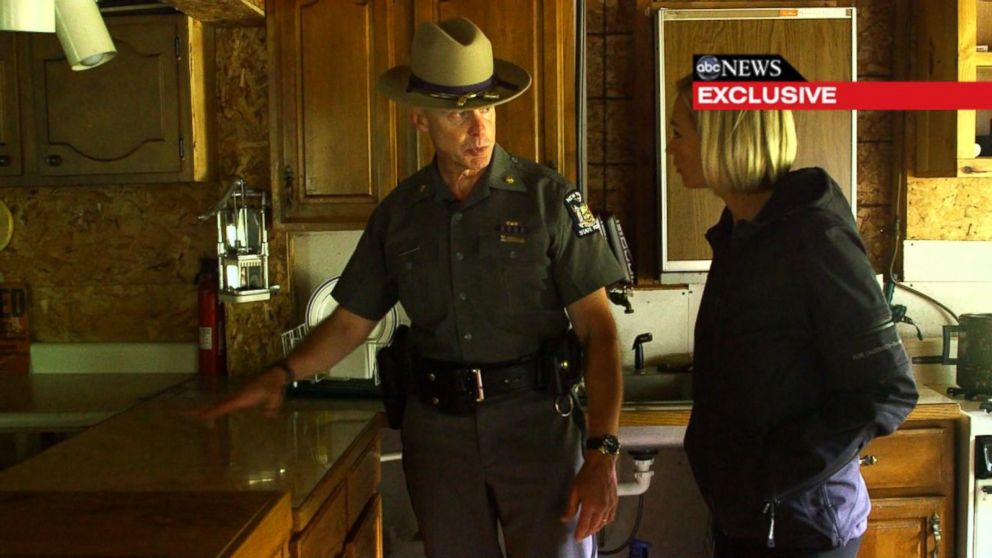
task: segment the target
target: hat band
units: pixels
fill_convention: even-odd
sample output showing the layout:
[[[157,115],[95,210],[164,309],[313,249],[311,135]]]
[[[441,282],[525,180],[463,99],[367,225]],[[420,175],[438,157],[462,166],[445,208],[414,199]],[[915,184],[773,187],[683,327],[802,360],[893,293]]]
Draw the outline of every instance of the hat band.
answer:
[[[408,81],[407,92],[415,91],[435,98],[447,100],[455,100],[456,106],[461,107],[469,100],[477,98],[492,100],[499,100],[500,94],[495,88],[502,87],[516,91],[518,89],[517,85],[503,81],[494,73],[488,79],[478,83],[462,86],[451,86],[433,83],[422,79],[411,73]]]

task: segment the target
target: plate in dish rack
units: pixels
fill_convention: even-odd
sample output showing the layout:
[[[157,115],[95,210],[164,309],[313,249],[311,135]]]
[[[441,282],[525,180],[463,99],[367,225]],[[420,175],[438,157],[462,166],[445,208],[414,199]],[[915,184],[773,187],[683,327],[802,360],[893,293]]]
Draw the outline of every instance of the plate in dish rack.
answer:
[[[311,330],[331,314],[338,304],[331,294],[341,276],[336,276],[327,280],[314,290],[307,304],[306,317],[306,323]],[[388,344],[391,340],[398,323],[398,314],[394,305],[386,314],[375,327],[369,335],[366,341],[380,345]]]

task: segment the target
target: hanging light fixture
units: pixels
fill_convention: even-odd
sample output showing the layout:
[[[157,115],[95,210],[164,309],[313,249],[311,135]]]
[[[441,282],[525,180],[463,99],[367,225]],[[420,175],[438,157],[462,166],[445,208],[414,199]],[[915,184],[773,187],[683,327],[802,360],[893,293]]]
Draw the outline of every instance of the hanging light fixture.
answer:
[[[0,31],[11,31],[51,33],[55,31],[54,0],[0,0]]]
[[[55,14],[55,30],[68,62],[74,71],[87,70],[98,66],[112,59],[117,53],[95,0],[55,0],[54,10]]]

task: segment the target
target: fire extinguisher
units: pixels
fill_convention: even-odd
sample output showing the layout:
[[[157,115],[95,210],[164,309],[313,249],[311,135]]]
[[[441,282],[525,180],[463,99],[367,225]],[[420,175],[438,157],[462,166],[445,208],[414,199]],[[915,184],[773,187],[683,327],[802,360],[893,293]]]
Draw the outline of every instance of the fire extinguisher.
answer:
[[[218,298],[219,283],[218,279],[217,262],[205,257],[201,262],[201,268],[195,279],[198,289],[198,369],[200,374],[212,376],[223,376],[227,374],[224,323],[224,307]]]

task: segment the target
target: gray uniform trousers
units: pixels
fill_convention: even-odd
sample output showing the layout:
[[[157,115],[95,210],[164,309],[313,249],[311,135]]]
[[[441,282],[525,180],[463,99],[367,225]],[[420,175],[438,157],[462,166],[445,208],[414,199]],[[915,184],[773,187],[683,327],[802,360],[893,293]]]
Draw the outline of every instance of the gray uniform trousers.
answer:
[[[576,543],[574,536],[577,516],[564,524],[559,521],[567,506],[571,483],[581,463],[580,431],[572,417],[562,417],[553,409],[553,399],[545,393],[530,391],[502,395],[487,400],[470,416],[447,415],[411,396],[406,407],[401,435],[403,446],[403,461],[409,493],[424,541],[427,555],[432,558],[497,558],[501,556],[497,531],[497,520],[502,530],[508,558],[591,558],[597,555],[593,536]]]

